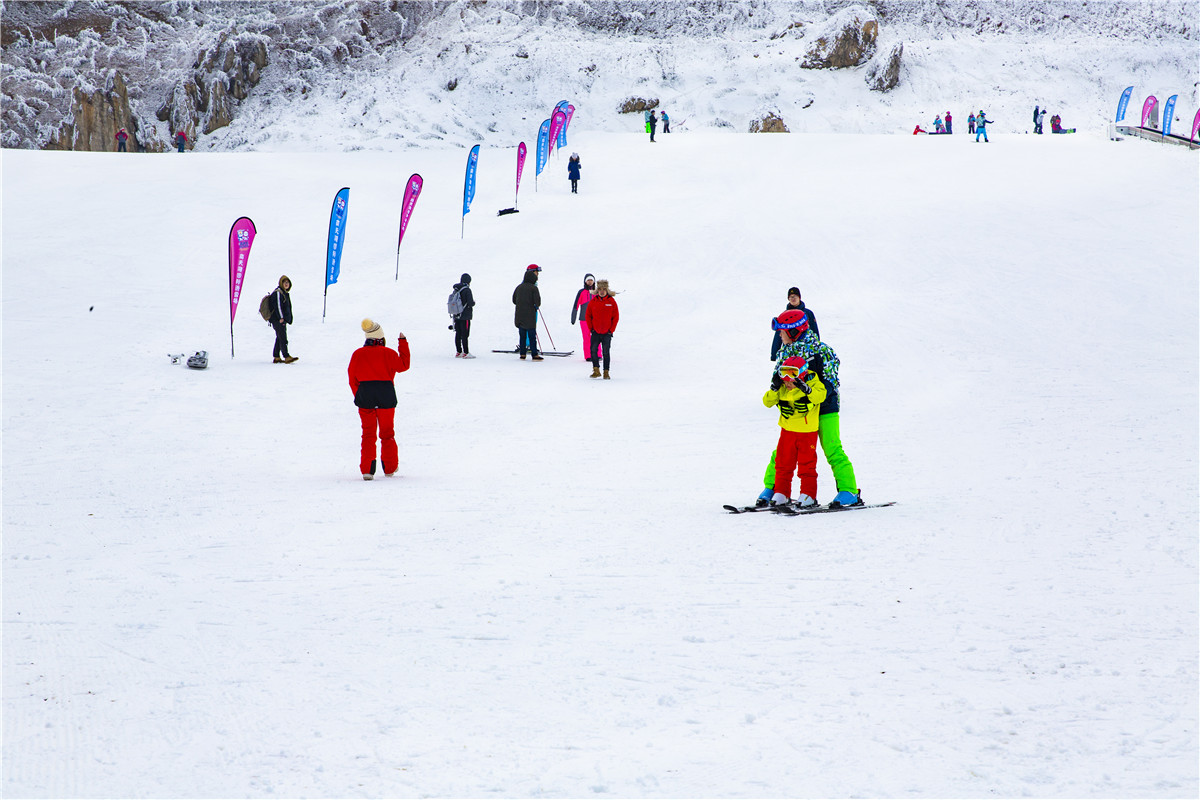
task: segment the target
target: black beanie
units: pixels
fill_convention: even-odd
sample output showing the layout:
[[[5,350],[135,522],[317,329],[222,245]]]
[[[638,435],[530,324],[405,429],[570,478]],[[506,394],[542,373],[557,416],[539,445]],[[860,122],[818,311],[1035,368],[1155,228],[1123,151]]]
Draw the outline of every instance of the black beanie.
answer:
[[[471,276],[466,273],[461,274],[460,282],[463,284],[470,284],[471,280]]]

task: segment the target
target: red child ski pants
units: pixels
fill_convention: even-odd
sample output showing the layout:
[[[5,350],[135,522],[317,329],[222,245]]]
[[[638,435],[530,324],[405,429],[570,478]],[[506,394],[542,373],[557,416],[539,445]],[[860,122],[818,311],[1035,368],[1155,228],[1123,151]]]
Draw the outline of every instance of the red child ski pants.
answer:
[[[777,447],[774,491],[791,498],[792,478],[794,472],[800,479],[800,492],[815,499],[817,491],[817,459],[816,450],[818,439],[818,430],[799,432],[781,429]]]
[[[394,473],[398,467],[398,449],[395,439],[394,424],[395,408],[364,409],[360,407],[359,412],[362,425],[362,438],[360,462],[361,474],[371,474],[372,463],[376,457],[376,445],[377,431],[381,446],[381,455],[384,474]]]

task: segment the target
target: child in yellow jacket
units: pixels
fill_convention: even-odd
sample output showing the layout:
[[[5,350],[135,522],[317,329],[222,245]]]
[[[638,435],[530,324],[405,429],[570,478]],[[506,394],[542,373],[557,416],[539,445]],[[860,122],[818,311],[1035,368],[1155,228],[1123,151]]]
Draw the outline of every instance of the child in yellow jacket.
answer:
[[[809,371],[807,361],[799,357],[792,357],[785,360],[773,375],[770,389],[764,394],[763,402],[766,407],[779,407],[780,436],[777,444],[774,494],[771,505],[783,505],[790,502],[793,471],[800,477],[800,491],[795,504],[801,508],[814,505],[817,492],[816,449],[818,438],[820,404],[826,399],[827,390],[815,372]]]

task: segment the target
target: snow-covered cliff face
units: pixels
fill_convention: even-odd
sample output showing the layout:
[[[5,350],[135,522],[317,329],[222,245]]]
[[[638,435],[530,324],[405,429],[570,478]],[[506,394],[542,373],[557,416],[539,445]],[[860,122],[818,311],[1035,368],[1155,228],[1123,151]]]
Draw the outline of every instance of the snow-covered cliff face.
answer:
[[[2,3],[3,95],[0,140],[5,148],[114,149],[112,132],[126,126],[138,148],[163,149],[180,128],[200,150],[397,149],[405,146],[530,141],[554,104],[566,98],[578,107],[573,125],[608,131],[640,129],[641,114],[620,112],[632,97],[669,111],[676,131],[711,127],[746,132],[771,115],[793,132],[907,131],[949,110],[963,122],[970,110],[986,109],[998,132],[1026,130],[1035,102],[1061,114],[1068,125],[1097,128],[1112,115],[1121,89],[1134,83],[1136,104],[1147,94],[1178,95],[1176,130],[1189,124],[1198,104],[1200,0],[1059,2],[1024,0],[894,0],[802,3],[756,0],[520,2],[516,0],[246,2]]]

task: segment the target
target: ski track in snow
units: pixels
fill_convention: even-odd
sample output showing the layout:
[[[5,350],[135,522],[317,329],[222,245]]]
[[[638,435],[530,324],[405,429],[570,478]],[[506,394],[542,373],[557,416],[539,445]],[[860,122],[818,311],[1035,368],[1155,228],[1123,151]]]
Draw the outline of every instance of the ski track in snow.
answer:
[[[4,151],[4,793],[9,796],[1057,796],[1193,797],[1197,794],[1198,208],[1196,154],[1135,141],[997,134],[987,146],[968,137],[670,134],[651,146],[644,136],[591,133],[577,116],[568,148],[584,157],[580,196],[569,195],[563,153],[535,183],[529,159],[516,215],[494,216],[512,203],[515,148],[482,150],[477,197],[459,235],[464,152],[147,156]],[[752,501],[778,428],[761,401],[769,373],[770,320],[797,284],[842,361],[843,438],[868,501],[898,500],[894,508],[797,518],[723,514],[721,503]],[[400,477],[364,483],[357,474],[358,425],[344,371],[366,315],[411,340],[413,369],[397,377]],[[621,309],[610,381],[589,381],[569,305],[585,271],[611,280]],[[577,354],[536,364],[489,351],[513,345],[511,292],[529,262],[542,264],[543,312],[556,347]],[[294,280],[293,366],[270,365],[271,336],[255,306],[283,272]],[[258,225],[229,359],[225,236],[243,213]],[[443,299],[463,270],[475,278],[474,362],[455,360]],[[323,257],[330,200],[340,186],[352,187],[345,256],[322,323]],[[412,171],[426,179],[393,276],[401,191]],[[169,364],[167,352],[209,350],[208,371]],[[822,460],[819,500],[835,490]]]

